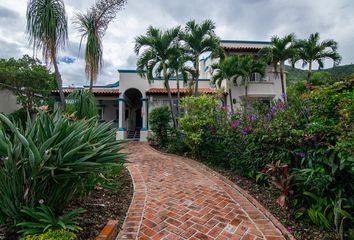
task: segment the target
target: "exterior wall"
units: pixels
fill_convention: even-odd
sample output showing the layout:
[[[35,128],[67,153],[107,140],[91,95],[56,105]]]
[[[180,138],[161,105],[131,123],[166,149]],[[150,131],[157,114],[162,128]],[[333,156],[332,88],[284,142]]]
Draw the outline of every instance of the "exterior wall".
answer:
[[[106,122],[112,121],[113,127],[116,128],[118,127],[118,120],[117,116],[118,104],[116,99],[107,98],[103,97],[98,97],[97,100],[99,103],[97,107],[99,109],[103,109],[103,115],[101,121]]]
[[[17,103],[17,97],[9,90],[5,89],[1,89],[0,92],[0,113],[3,113],[8,114],[13,112],[21,108],[22,107],[21,105]]]

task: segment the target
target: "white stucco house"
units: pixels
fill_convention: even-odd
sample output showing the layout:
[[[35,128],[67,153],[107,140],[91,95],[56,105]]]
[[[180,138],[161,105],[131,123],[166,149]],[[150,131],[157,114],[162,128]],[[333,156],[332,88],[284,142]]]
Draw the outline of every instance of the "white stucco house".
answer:
[[[149,133],[149,126],[148,121],[149,113],[154,108],[164,104],[168,105],[168,97],[161,78],[156,78],[150,83],[145,79],[140,76],[136,70],[118,69],[118,81],[112,84],[100,86],[94,86],[93,92],[98,101],[99,115],[101,121],[113,121],[115,129],[117,127],[117,139],[122,139],[133,138],[142,141],[146,141]],[[279,77],[273,72],[273,66],[267,65],[266,75],[262,78],[256,74],[252,78],[248,88],[248,99],[260,100],[268,102],[281,97],[281,86]],[[222,40],[221,43],[225,51],[226,55],[241,54],[255,54],[262,48],[270,46],[270,42],[256,41]],[[207,56],[201,58],[200,65],[201,73],[199,79],[199,92],[206,94],[214,94],[217,87],[211,83],[211,64],[219,60]],[[228,86],[224,80],[225,98],[223,104],[230,106],[230,101],[227,95],[230,86],[232,93],[234,107],[240,107],[245,95],[245,87],[233,85]],[[170,84],[173,97],[176,99],[176,79],[171,78]],[[182,98],[188,92],[188,88],[182,84],[181,93]],[[71,92],[74,88],[64,88],[66,94]],[[53,94],[58,98],[58,92],[54,90]],[[88,88],[88,86],[83,86],[83,88]]]

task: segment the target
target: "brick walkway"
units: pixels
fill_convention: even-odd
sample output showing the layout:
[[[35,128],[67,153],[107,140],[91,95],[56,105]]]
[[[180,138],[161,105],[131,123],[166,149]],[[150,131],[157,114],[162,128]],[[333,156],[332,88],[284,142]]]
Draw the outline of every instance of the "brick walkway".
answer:
[[[237,239],[252,240],[265,239],[272,240],[285,239],[278,228],[273,225],[272,220],[284,233],[284,229],[262,206],[255,207],[245,196],[243,191],[214,172],[195,161],[172,155],[161,154],[144,143],[130,143],[127,150],[130,154],[128,158],[128,168],[132,176],[134,184],[134,196],[122,229],[117,239],[162,239],[166,240],[181,239]]]

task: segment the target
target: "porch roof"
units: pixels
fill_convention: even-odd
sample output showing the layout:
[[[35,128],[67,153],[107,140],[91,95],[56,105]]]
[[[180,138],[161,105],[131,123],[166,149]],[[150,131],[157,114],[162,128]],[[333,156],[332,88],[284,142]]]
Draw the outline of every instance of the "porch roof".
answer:
[[[167,94],[167,89],[165,88],[150,88],[146,90],[146,94]],[[201,93],[209,94],[213,94],[216,93],[216,90],[212,88],[200,88],[197,90]],[[180,88],[180,92],[181,94],[185,94],[190,92],[190,89],[188,88]],[[173,94],[177,94],[177,88],[171,88],[171,93]]]
[[[99,96],[119,96],[120,94],[120,92],[118,88],[93,88],[92,92],[93,92],[94,95]],[[75,90],[78,89],[82,89],[89,90],[86,88],[64,88],[63,91],[65,95],[69,94]],[[52,93],[54,95],[59,95],[59,90],[53,90]]]

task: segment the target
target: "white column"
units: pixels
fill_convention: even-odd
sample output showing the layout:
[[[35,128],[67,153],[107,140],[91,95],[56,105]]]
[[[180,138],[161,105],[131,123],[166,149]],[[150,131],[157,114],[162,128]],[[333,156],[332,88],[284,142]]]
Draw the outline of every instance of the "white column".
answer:
[[[145,142],[147,141],[148,133],[148,113],[147,106],[148,98],[143,98],[141,99],[142,103],[142,107],[141,111],[142,117],[142,127],[140,133],[140,141]]]
[[[117,98],[119,109],[118,129],[117,134],[117,139],[120,140],[126,139],[127,135],[127,133],[125,127],[125,99],[123,98]]]

